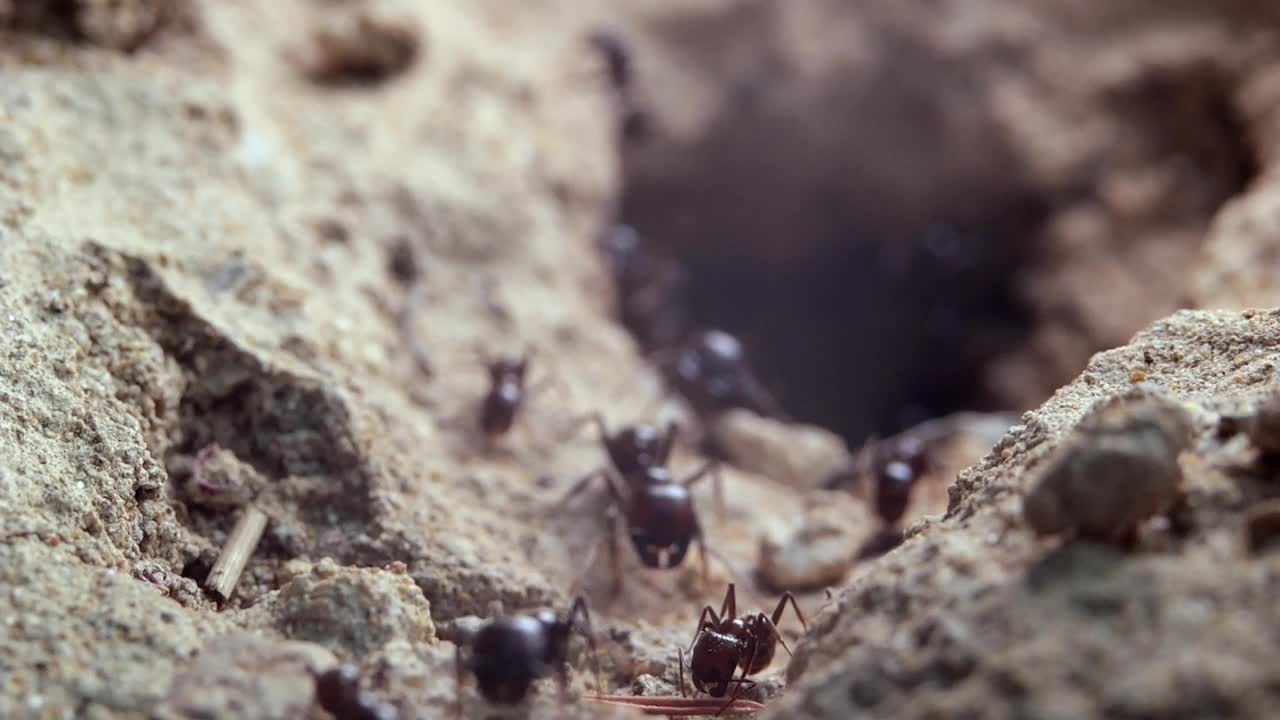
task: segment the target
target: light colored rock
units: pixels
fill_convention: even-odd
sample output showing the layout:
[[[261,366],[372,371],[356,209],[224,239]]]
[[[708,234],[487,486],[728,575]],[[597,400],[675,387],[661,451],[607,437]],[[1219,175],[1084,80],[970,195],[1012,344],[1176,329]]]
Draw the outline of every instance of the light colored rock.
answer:
[[[848,459],[848,451],[842,439],[830,431],[815,426],[788,424],[742,409],[733,409],[721,414],[714,420],[713,435],[736,466],[797,489],[811,489],[819,487],[828,476]]]
[[[1275,360],[1270,348],[1280,340],[1280,314],[1183,311],[1138,334],[1128,345],[1095,356],[1084,373],[1011,430],[982,461],[959,475],[946,518],[921,525],[895,552],[859,568],[833,603],[815,619],[790,668],[789,692],[772,703],[767,717],[930,717],[940,706],[957,715],[1087,717],[1121,707],[1126,714],[1221,714],[1263,718],[1275,704],[1276,649],[1267,639],[1277,615],[1266,589],[1276,578],[1271,565],[1249,562],[1241,527],[1251,499],[1265,497],[1268,476],[1243,438],[1223,441],[1215,433],[1219,416],[1257,402],[1269,389]],[[1022,497],[1052,455],[1071,442],[1071,431],[1096,404],[1132,392],[1131,368],[1145,353],[1152,358],[1147,383],[1175,400],[1188,414],[1194,434],[1182,462],[1189,511],[1185,530],[1158,546],[1143,544],[1130,553],[1091,543],[1039,542],[1021,517]],[[1195,660],[1161,649],[1195,647]],[[1231,478],[1221,473],[1223,467],[1237,467]]]
[[[1138,393],[1107,398],[1092,408],[1073,429],[1071,438],[1038,475],[1023,502],[1023,519],[1041,535],[1075,530],[1081,537],[1105,541],[1122,541],[1137,530],[1140,523],[1159,513],[1170,510],[1180,497],[1182,472],[1177,458],[1192,439],[1191,419],[1179,404],[1156,395]]]
[[[765,585],[775,591],[817,591],[837,584],[845,575],[852,563],[858,549],[876,529],[876,522],[865,505],[844,493],[822,492],[811,495],[803,518],[786,535],[767,534],[761,538],[757,571]]]
[[[361,658],[396,640],[417,643],[431,643],[436,636],[429,605],[421,590],[407,574],[377,569],[339,567],[333,560],[326,558],[317,563],[308,574],[297,577],[255,607],[251,612],[265,614],[268,625],[290,639],[314,643],[328,648],[342,656]]]
[[[175,678],[166,696],[152,714],[159,720],[193,720],[210,717],[240,717],[249,720],[283,720],[305,717],[315,698],[315,677],[337,663],[337,658],[321,646],[309,643],[284,641],[274,637],[238,633],[217,639],[202,648],[190,666]]]

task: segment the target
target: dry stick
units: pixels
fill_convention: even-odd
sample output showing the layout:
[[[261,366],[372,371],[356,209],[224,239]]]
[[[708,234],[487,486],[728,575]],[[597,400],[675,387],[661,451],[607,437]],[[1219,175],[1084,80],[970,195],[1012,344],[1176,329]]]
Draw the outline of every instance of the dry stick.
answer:
[[[681,717],[713,714],[717,710],[721,710],[723,715],[734,715],[755,713],[765,709],[763,704],[743,698],[738,698],[726,706],[721,698],[706,697],[698,698],[689,698],[673,696],[586,695],[584,699],[607,704],[624,705],[636,708],[646,715],[666,715],[670,717]]]
[[[232,593],[249,559],[252,555],[262,536],[267,522],[267,515],[255,507],[248,506],[238,520],[227,542],[212,568],[206,580],[206,587],[219,603],[225,603]]]

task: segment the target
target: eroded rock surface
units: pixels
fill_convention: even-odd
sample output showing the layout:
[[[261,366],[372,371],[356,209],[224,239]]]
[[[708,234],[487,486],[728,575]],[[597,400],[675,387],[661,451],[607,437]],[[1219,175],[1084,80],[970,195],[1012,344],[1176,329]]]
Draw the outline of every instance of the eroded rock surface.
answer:
[[[1137,335],[1127,346],[1096,355],[1083,375],[1014,427],[982,461],[959,475],[946,517],[922,525],[893,553],[857,569],[846,588],[822,614],[790,667],[791,688],[768,715],[787,718],[980,716],[984,717],[1199,716],[1265,717],[1277,701],[1274,588],[1280,581],[1280,565],[1274,552],[1250,558],[1245,534],[1246,509],[1275,493],[1269,468],[1259,464],[1245,437],[1222,440],[1216,430],[1220,415],[1245,411],[1267,398],[1275,381],[1275,345],[1280,339],[1280,313],[1183,311]],[[1066,444],[1072,430],[1091,407],[1131,391],[1134,366],[1148,367],[1145,384],[1166,393],[1189,412],[1194,430],[1189,453],[1181,459],[1187,508],[1169,522],[1148,526],[1132,552],[1065,538],[1038,540],[1021,516],[1023,498],[1039,468]]]
[[[778,596],[754,582],[764,544],[776,584],[794,586],[813,630],[798,650],[785,694],[781,658],[758,680],[774,717],[925,716],[934,711],[1056,715],[1259,715],[1275,704],[1274,569],[1264,542],[1244,561],[1246,511],[1273,493],[1246,438],[1218,439],[1216,414],[1247,412],[1273,377],[1278,318],[1269,313],[1180,313],[1092,363],[1086,373],[1010,431],[981,463],[950,480],[974,450],[950,450],[907,509],[904,546],[853,568],[828,609],[820,585],[842,576],[836,559],[877,528],[866,499],[813,488],[843,448],[830,435],[809,433],[804,452],[778,459],[797,435],[750,417],[745,468],[727,468],[723,514],[704,485],[694,495],[713,559],[704,576],[695,553],[677,570],[646,571],[623,545],[624,596],[608,603],[609,562],[585,563],[608,527],[603,489],[556,507],[570,483],[606,460],[593,439],[558,435],[586,412],[603,411],[611,427],[660,415],[691,423],[613,319],[607,274],[594,244],[617,199],[616,96],[585,37],[605,17],[568,0],[531,2],[89,2],[48,5],[0,1],[0,717],[319,717],[310,678],[338,658],[359,666],[369,690],[410,718],[444,718],[457,695],[452,664],[462,627],[500,614],[567,607],[574,590],[590,598],[607,691],[674,692],[676,647],[688,647],[698,610],[737,580],[740,609],[772,609]],[[939,145],[908,148],[899,178],[844,189],[912,211],[973,183],[1012,203],[1028,185],[1067,198],[1062,238],[1094,237],[1071,278],[1090,277],[1119,238],[1132,238],[1140,268],[1178,266],[1233,174],[1199,166],[1218,156],[1218,134],[1185,165],[1167,162],[1145,119],[1088,113],[1099,97],[1142,95],[1148,81],[1205,89],[1188,122],[1210,121],[1221,75],[1234,82],[1270,56],[1228,32],[1268,19],[1240,2],[1201,24],[1209,10],[1179,3],[1162,35],[1133,30],[1168,5],[1104,11],[964,10],[885,2],[853,6],[806,2],[778,31],[849,53],[856,93],[825,97],[822,82],[804,84],[815,107],[853,107],[859,128],[929,97],[923,117],[944,118],[946,107],[979,107],[939,129]],[[1188,502],[1168,524],[1145,528],[1134,554],[1032,537],[1019,512],[1032,467],[1046,459],[1089,406],[1138,382],[1157,386],[1191,409],[1197,438],[1182,462]],[[1048,318],[1065,306],[1062,342],[1032,344],[1064,363],[1001,381],[1049,388],[1094,339],[1128,331],[1131,319],[1104,317],[1140,285],[1164,304],[1166,286],[1135,270],[1104,303],[1071,280],[1044,294]],[[476,357],[536,348],[534,383],[551,376],[560,389],[533,397],[511,433],[487,446],[476,423],[486,376]],[[218,605],[200,588],[245,505],[267,514],[267,530],[229,602]],[[942,68],[948,94],[888,81],[920,48],[950,48],[922,58],[924,72]],[[551,681],[539,685],[533,717],[606,717],[587,704],[562,705]],[[574,641],[570,693],[599,691],[585,643]],[[1112,228],[1094,183],[1143,220]],[[797,52],[785,65],[826,78],[829,61]],[[856,126],[813,129],[812,158]],[[1033,72],[1005,77],[987,54],[1011,53]],[[1011,137],[1008,152],[977,151],[994,123]],[[671,464],[680,477],[705,460],[680,446]],[[858,166],[886,149],[872,142],[842,156]],[[1134,141],[1117,166],[1102,162],[1116,137]],[[721,9],[712,3],[679,19],[694,29]],[[835,42],[841,35],[898,38],[884,45]],[[1027,43],[1066,19],[1060,42]],[[658,134],[652,161],[680,159]],[[717,113],[690,103],[691,128]],[[1267,133],[1258,128],[1259,158],[1270,159]],[[995,161],[1012,176],[984,176]],[[1085,200],[1065,192],[1086,180]]]

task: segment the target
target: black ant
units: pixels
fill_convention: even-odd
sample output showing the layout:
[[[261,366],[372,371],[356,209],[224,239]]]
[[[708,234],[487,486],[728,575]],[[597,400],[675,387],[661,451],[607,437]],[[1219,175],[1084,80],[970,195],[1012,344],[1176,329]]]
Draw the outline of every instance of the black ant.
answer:
[[[509,356],[492,359],[482,358],[489,375],[490,386],[482,402],[478,421],[479,429],[488,443],[510,432],[527,401],[549,386],[554,378],[549,377],[529,388],[526,381],[534,350],[527,350],[524,354],[514,357]]]
[[[558,677],[562,701],[566,699],[568,682],[567,666],[570,636],[577,629],[586,639],[594,659],[596,655],[596,644],[585,599],[577,596],[567,614],[559,615],[547,609],[532,616],[515,616],[494,620],[479,630],[471,639],[466,653],[460,643],[455,655],[457,690],[455,709],[458,718],[462,715],[462,687],[467,671],[475,676],[479,692],[487,700],[498,705],[517,705],[526,698],[533,681],[555,673]],[[597,662],[596,671],[599,685],[599,668]]]
[[[602,29],[590,34],[587,39],[603,60],[611,88],[614,92],[622,115],[621,127],[623,139],[634,141],[643,140],[649,136],[651,119],[640,101],[634,85],[634,69],[631,49],[625,38],[614,30]]]
[[[624,522],[632,545],[644,566],[655,569],[673,568],[681,564],[691,544],[696,541],[701,555],[703,576],[706,583],[708,548],[695,509],[690,487],[717,468],[717,464],[712,460],[679,482],[667,467],[659,465],[640,466],[624,477],[607,470],[601,470],[585,476],[557,503],[556,508],[565,505],[594,479],[603,479],[613,499],[609,511],[612,526],[603,542],[608,543],[613,573],[612,597],[616,598],[621,593],[623,577],[621,572],[617,525],[620,519]],[[583,567],[590,567],[600,546],[599,542],[590,552]]]
[[[756,686],[747,676],[761,672],[771,663],[779,643],[790,656],[791,652],[776,628],[789,601],[803,628],[808,629],[803,616],[790,591],[783,593],[771,617],[759,612],[738,617],[736,613],[735,585],[730,583],[718,614],[710,605],[704,606],[690,649],[689,671],[695,689],[716,698],[725,697],[731,684],[737,684],[733,694],[717,714],[721,713],[737,700],[746,685]],[[678,649],[680,694],[684,697],[684,652]],[[734,674],[740,670],[740,674],[735,682]]]
[[[634,335],[645,350],[675,345],[686,332],[688,321],[685,310],[688,279],[681,265],[669,256],[658,252],[630,225],[616,223],[605,232],[599,242],[599,248],[607,263],[615,283],[621,320]]]
[[[629,45],[624,37],[614,30],[600,29],[589,34],[588,41],[602,57],[610,83],[614,90],[621,94],[628,92],[631,88],[633,78],[632,55]]]
[[[348,664],[340,664],[317,677],[315,692],[320,706],[338,720],[398,720],[400,714],[394,706],[381,702],[360,688],[360,672],[355,666]]]
[[[635,485],[647,485],[655,481],[655,476],[645,473],[648,468],[666,468],[680,430],[679,424],[670,420],[664,429],[643,422],[626,426],[611,434],[600,412],[592,412],[577,424],[588,421],[596,427],[600,444],[605,450],[613,467],[632,491],[640,490]],[[718,511],[724,513],[723,484],[717,461],[710,461],[687,482],[700,478],[704,473],[711,473],[713,480]],[[579,479],[556,507],[563,505],[584,489],[594,477],[599,477],[607,473],[607,468],[598,468]]]
[[[481,431],[488,437],[497,437],[509,432],[528,395],[525,384],[531,356],[529,351],[517,358],[503,357],[488,362],[487,367],[490,378],[490,388],[483,402],[479,423]]]
[[[743,346],[737,338],[722,330],[711,329],[696,334],[681,347],[673,351],[663,351],[656,355],[659,365],[666,365],[675,386],[688,400],[700,416],[708,416],[732,407],[742,407],[786,421],[790,419],[755,376],[747,363]]]
[[[926,443],[918,437],[907,435],[888,443],[880,443],[875,450],[874,472],[875,476],[875,498],[877,513],[886,525],[895,525],[905,513],[909,504],[912,490],[919,478],[927,472],[929,463]]]
[[[873,486],[875,508],[882,526],[866,540],[855,556],[858,561],[881,556],[901,544],[904,538],[898,525],[909,506],[913,489],[919,478],[929,470],[929,443],[925,438],[915,434],[905,434],[887,441],[870,441],[861,453],[862,472],[870,476]],[[845,472],[829,480],[827,487],[832,488],[844,481]]]

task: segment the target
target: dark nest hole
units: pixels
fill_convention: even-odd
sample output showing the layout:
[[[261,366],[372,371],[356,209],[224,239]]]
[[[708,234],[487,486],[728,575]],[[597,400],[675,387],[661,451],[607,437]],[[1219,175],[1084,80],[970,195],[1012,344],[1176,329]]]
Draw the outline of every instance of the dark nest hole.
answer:
[[[1032,250],[1026,239],[1046,214],[1046,204],[1032,197],[994,207],[988,214],[972,218],[906,223],[893,240],[864,239],[858,224],[831,207],[831,231],[847,238],[798,261],[779,263],[765,257],[698,246],[657,246],[683,268],[684,282],[655,338],[630,323],[644,345],[655,349],[697,327],[720,327],[738,336],[748,350],[751,366],[790,416],[833,429],[855,444],[872,434],[887,434],[956,410],[999,410],[980,380],[989,361],[1013,348],[1028,332],[1032,318],[1015,294],[1014,281]],[[644,219],[649,213],[633,211],[623,217]]]
[[[623,319],[648,352],[671,346],[697,328],[722,328],[741,338],[757,375],[792,417],[834,429],[855,446],[872,434],[889,435],[926,419],[958,411],[1024,410],[1005,406],[987,381],[995,362],[1025,346],[1038,320],[1025,283],[1027,269],[1053,261],[1042,250],[1043,229],[1055,212],[1097,200],[1103,176],[1078,178],[1072,188],[1037,188],[994,119],[947,116],[966,101],[953,96],[982,81],[944,59],[912,56],[895,66],[914,65],[914,70],[858,89],[856,96],[824,98],[818,103],[831,117],[801,117],[785,88],[785,71],[773,81],[784,88],[743,95],[695,142],[664,149],[661,134],[623,146],[626,186],[618,218],[637,229],[659,262],[663,303],[646,300],[647,312],[629,312],[623,299]],[[1110,109],[1140,142],[1124,150],[1136,167],[1175,161],[1195,168],[1179,186],[1197,196],[1178,221],[1205,227],[1224,201],[1244,190],[1256,172],[1255,157],[1232,99],[1229,79],[1193,66],[1120,89]]]

